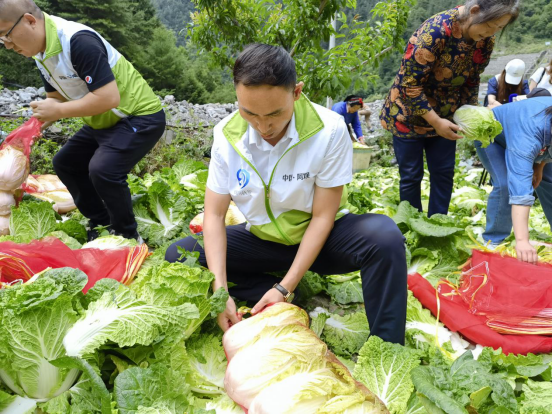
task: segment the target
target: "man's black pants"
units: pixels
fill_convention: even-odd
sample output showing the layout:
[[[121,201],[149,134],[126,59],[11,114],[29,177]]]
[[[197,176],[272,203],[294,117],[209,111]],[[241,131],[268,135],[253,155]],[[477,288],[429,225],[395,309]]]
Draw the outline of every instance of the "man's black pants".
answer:
[[[55,172],[68,189],[81,213],[97,226],[108,226],[116,232],[128,237],[135,237],[137,226],[132,207],[131,195],[127,182],[127,176],[132,169],[155,145],[164,133],[166,123],[164,110],[155,114],[124,118],[111,128],[98,130],[85,126],[70,139],[54,157],[53,164]]]
[[[373,214],[356,215],[349,214],[337,221],[324,246],[310,270],[322,275],[342,274],[360,270],[365,307],[372,334],[380,337],[386,341],[404,344],[407,292],[407,271],[404,238],[397,226],[388,216]],[[295,257],[299,246],[288,246],[259,239],[244,228],[245,224],[227,227],[227,279],[237,285],[229,289],[231,295],[241,300],[257,301],[281,279],[266,273],[288,271]],[[173,263],[179,259],[178,245],[188,251],[200,251],[200,264],[207,266],[204,250],[192,236],[171,244],[166,253],[166,260]]]

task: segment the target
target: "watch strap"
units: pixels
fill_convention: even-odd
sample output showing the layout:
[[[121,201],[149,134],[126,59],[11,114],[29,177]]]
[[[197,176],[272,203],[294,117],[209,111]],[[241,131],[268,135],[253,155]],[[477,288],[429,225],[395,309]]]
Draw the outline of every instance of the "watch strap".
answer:
[[[284,287],[278,283],[277,283],[272,287],[277,290],[283,295],[285,300],[287,301],[287,299],[291,296],[291,292],[290,292]]]

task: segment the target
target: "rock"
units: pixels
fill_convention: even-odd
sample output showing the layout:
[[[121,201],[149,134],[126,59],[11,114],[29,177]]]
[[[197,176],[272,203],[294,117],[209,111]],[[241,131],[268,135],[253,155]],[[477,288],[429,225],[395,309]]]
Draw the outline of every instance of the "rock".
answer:
[[[30,93],[22,91],[18,91],[20,101],[21,101],[24,103],[29,103],[33,100],[34,96]]]
[[[176,134],[173,130],[167,129],[164,134],[162,138],[166,144],[170,145],[173,141],[176,135]]]
[[[48,130],[49,132],[54,134],[58,134],[62,133],[62,128],[59,127],[55,125],[52,125]]]
[[[164,99],[164,103],[170,105],[175,103],[175,97],[172,95],[167,95]]]
[[[33,87],[27,87],[26,89],[25,87],[25,92],[30,94],[34,97],[39,95],[37,89]]]
[[[44,87],[40,87],[37,91],[38,96],[42,97],[46,97],[46,92]]]

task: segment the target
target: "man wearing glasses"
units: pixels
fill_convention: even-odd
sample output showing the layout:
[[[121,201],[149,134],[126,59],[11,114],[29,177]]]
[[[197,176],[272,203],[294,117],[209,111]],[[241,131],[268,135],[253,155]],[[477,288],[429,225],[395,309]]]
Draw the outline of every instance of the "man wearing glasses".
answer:
[[[34,58],[39,69],[47,94],[47,99],[30,103],[35,117],[45,123],[44,128],[61,118],[82,117],[86,125],[71,138],[54,157],[53,164],[55,171],[72,195],[78,208],[89,220],[89,240],[96,238],[99,233],[94,229],[99,226],[109,226],[112,233],[141,241],[132,208],[131,197],[126,178],[131,169],[153,148],[164,132],[165,126],[165,115],[159,100],[144,79],[128,61],[96,31],[84,25],[46,14],[31,0],[0,0],[0,43],[21,55]]]

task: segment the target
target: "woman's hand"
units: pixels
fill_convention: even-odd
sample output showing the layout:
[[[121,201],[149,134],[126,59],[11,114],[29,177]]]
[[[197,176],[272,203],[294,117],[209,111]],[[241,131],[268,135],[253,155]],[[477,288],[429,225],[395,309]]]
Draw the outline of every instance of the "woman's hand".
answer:
[[[494,100],[496,101],[490,102],[489,103],[487,107],[488,109],[492,109],[499,106],[503,106],[502,105],[499,101]]]
[[[362,145],[366,145],[365,141],[364,136],[360,136],[362,137],[359,137],[359,141]]]
[[[439,136],[443,137],[450,140],[456,140],[464,138],[456,133],[461,132],[461,128],[454,123],[444,118],[440,118],[433,126]]]
[[[237,315],[237,311],[235,303],[232,297],[229,297],[226,305],[226,309],[221,313],[217,316],[217,322],[221,329],[225,332],[232,326],[239,322],[240,320]]]
[[[518,260],[529,263],[536,264],[538,260],[537,250],[530,244],[529,240],[525,240],[521,241],[516,241],[516,252]]]

